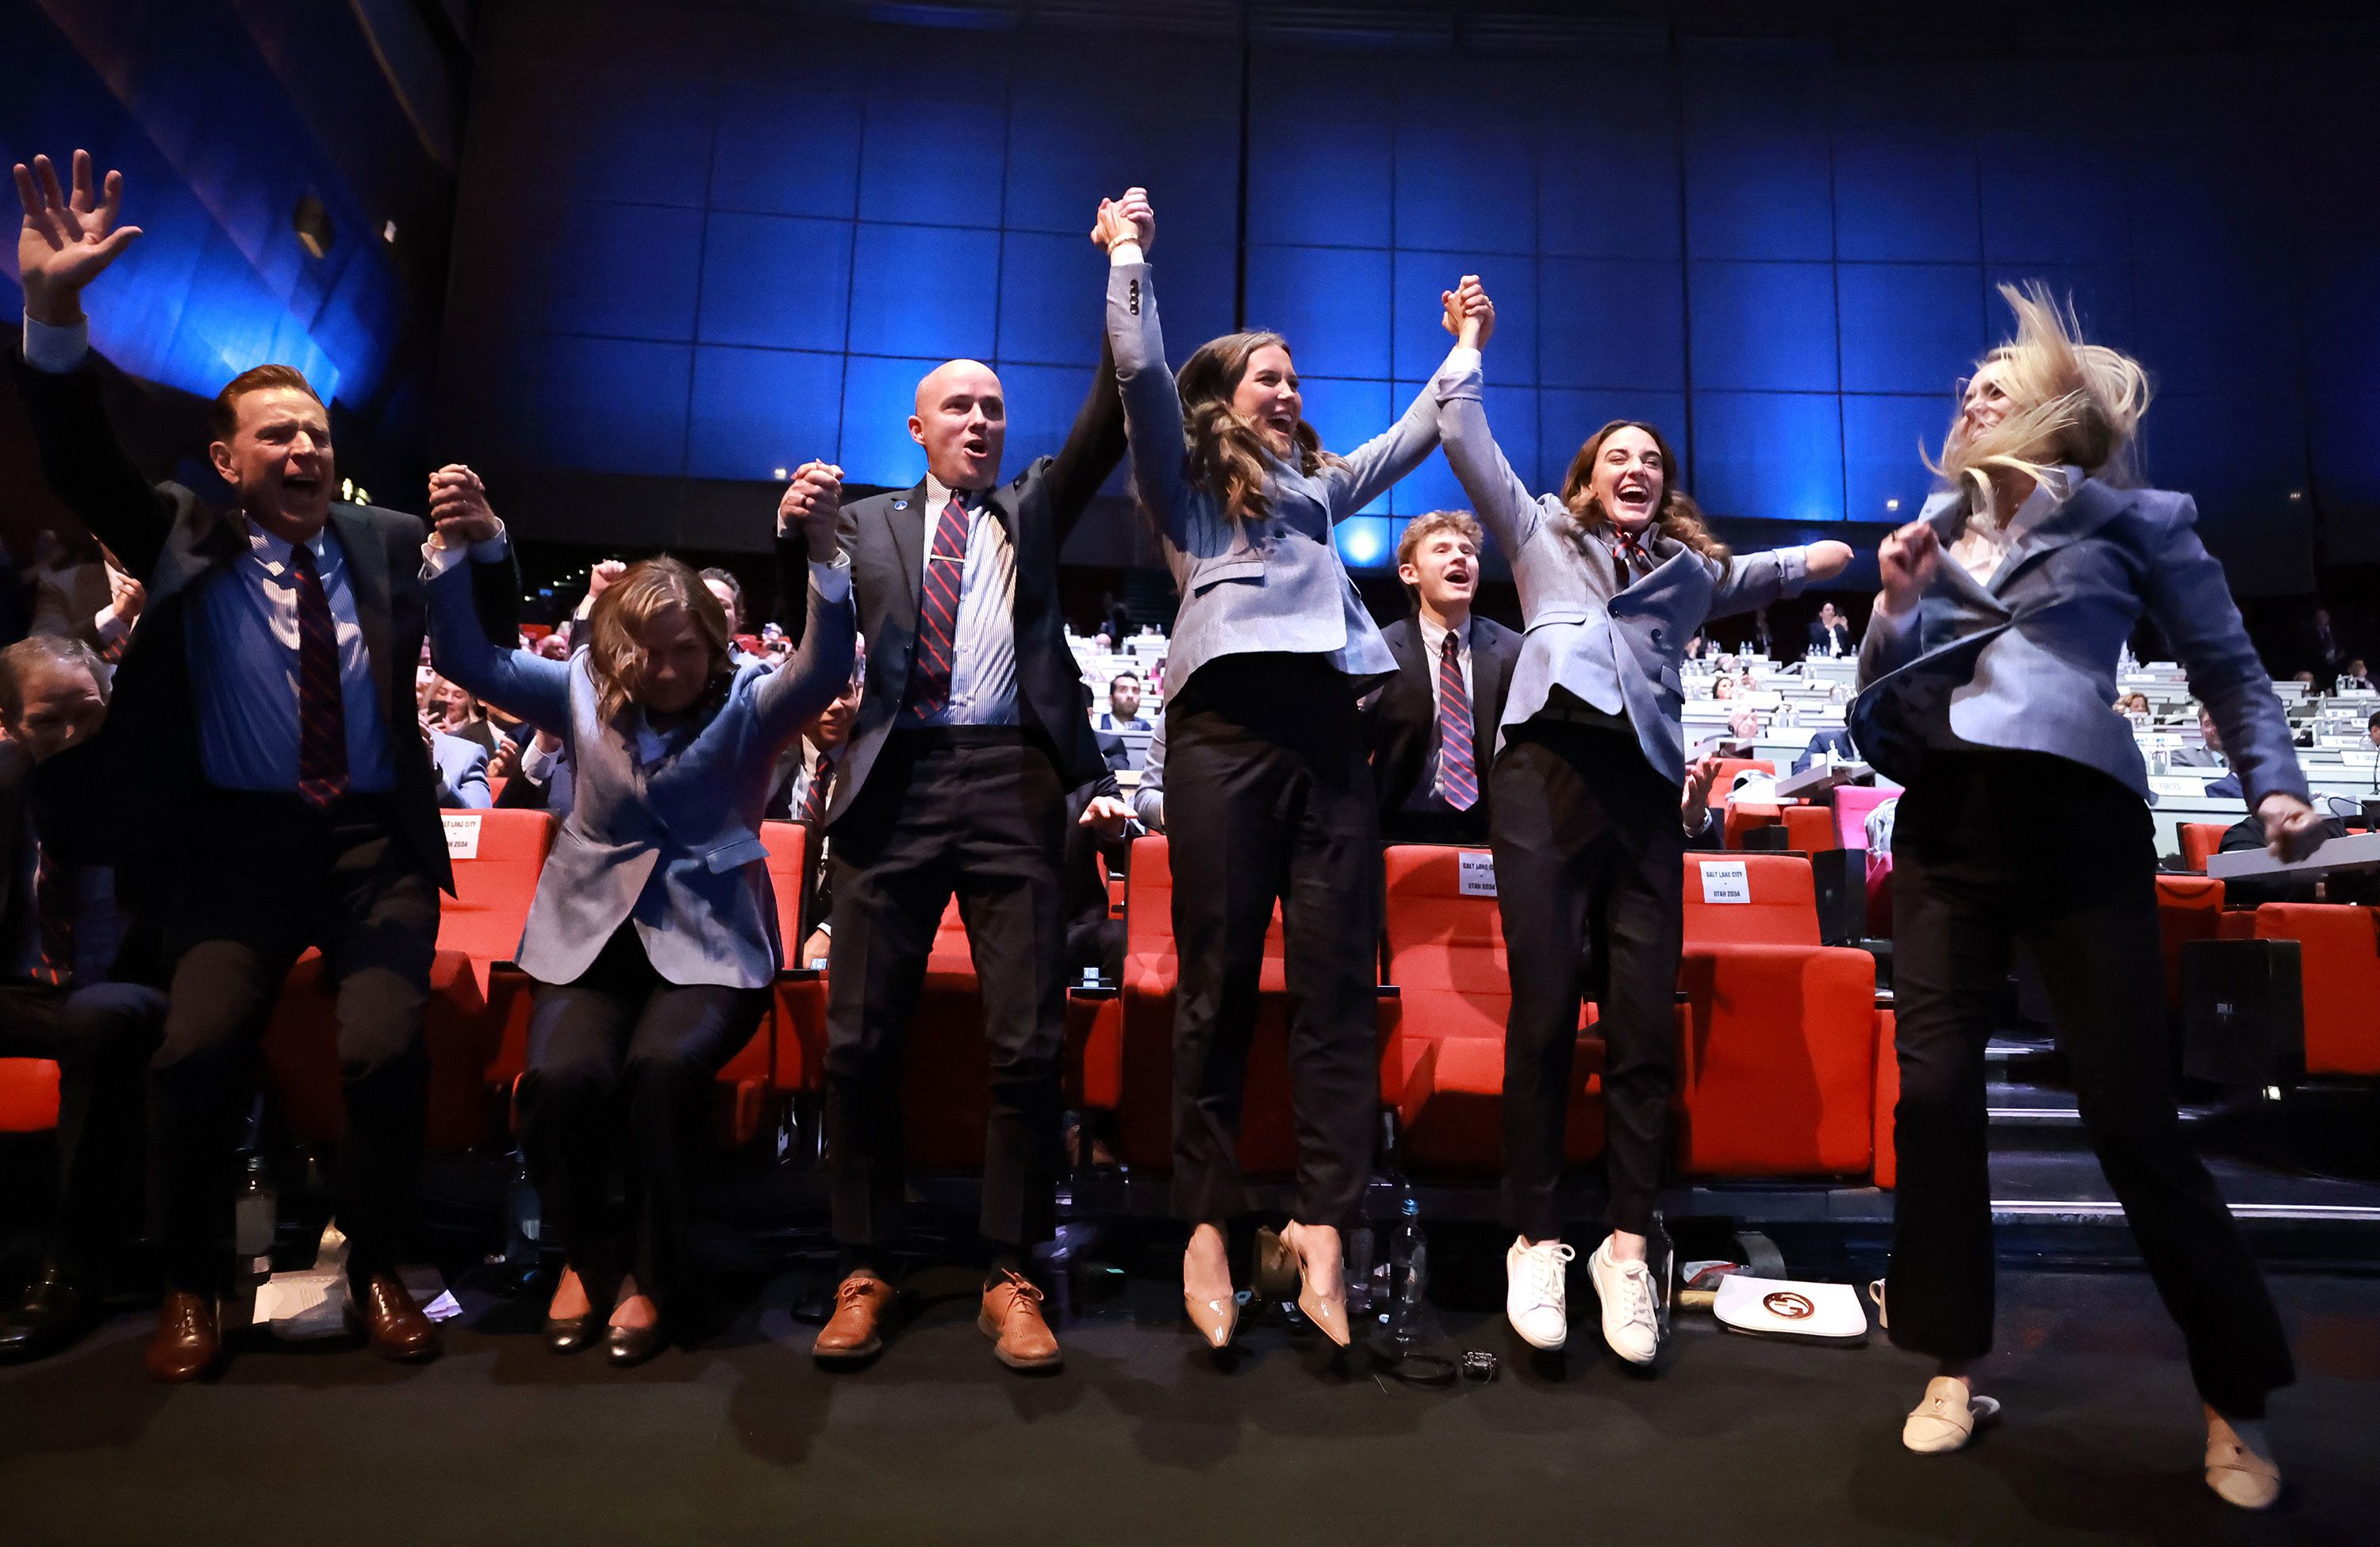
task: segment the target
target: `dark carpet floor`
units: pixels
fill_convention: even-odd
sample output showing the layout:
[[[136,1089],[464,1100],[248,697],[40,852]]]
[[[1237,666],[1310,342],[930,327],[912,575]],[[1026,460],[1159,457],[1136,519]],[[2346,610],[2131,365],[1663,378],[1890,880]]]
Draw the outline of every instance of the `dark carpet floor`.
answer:
[[[441,1363],[402,1370],[349,1346],[248,1351],[214,1385],[164,1391],[142,1380],[138,1356],[150,1319],[129,1312],[68,1357],[0,1373],[0,1542],[26,1544],[129,1542],[1533,1542],[2380,1541],[2380,1280],[2277,1274],[2301,1366],[2300,1383],[2276,1399],[2272,1421],[2292,1487],[2274,1515],[2253,1518],[2223,1507],[2198,1481],[2201,1425],[2173,1332],[2138,1273],[2003,1273],[2000,1355],[1984,1385],[2006,1403],[2006,1421],[1965,1455],[1920,1459],[1898,1447],[1899,1418],[1923,1390],[1925,1365],[1880,1342],[1852,1351],[1752,1341],[1683,1312],[1666,1372],[1647,1381],[1615,1367],[1585,1322],[1563,1361],[1529,1364],[1488,1309],[1446,1313],[1451,1346],[1488,1346],[1504,1361],[1494,1384],[1436,1393],[1388,1383],[1276,1322],[1245,1333],[1245,1352],[1225,1370],[1193,1346],[1171,1286],[1153,1272],[1117,1279],[1066,1328],[1067,1369],[1040,1380],[1004,1372],[976,1329],[966,1277],[950,1269],[919,1276],[929,1299],[873,1369],[832,1377],[811,1366],[787,1278],[700,1345],[627,1373],[543,1353],[524,1307],[469,1296]]]

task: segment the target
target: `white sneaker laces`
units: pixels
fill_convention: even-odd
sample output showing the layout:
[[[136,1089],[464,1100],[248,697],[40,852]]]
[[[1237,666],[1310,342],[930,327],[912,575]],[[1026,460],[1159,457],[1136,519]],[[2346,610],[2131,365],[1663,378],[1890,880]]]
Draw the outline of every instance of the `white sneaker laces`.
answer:
[[[1621,1311],[1626,1324],[1658,1332],[1658,1322],[1653,1298],[1649,1265],[1644,1261],[1606,1257],[1611,1267],[1617,1271],[1625,1299]]]
[[[1564,1301],[1565,1265],[1575,1258],[1574,1249],[1564,1243],[1548,1242],[1524,1248],[1519,1255],[1519,1270],[1523,1285],[1533,1306],[1560,1308]]]

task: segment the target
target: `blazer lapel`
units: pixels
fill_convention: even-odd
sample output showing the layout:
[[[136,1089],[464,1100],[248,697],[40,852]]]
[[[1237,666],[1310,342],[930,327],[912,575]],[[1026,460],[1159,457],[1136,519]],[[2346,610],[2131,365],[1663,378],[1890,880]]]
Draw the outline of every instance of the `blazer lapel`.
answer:
[[[1500,632],[1491,635],[1486,620],[1475,617],[1473,624],[1472,650],[1474,672],[1473,704],[1475,725],[1487,727],[1490,737],[1500,715],[1505,676],[1511,664]]]
[[[393,694],[389,631],[391,607],[389,559],[373,527],[355,506],[334,506],[330,513],[330,523],[339,541],[374,684],[385,711],[394,718],[396,701]]]
[[[886,503],[880,509],[902,571],[907,605],[905,625],[913,638],[917,626],[922,586],[925,546],[927,484],[922,481],[906,494]]]
[[[2013,544],[1990,580],[1989,591],[1998,596],[2029,561],[2090,534],[2123,509],[2128,500],[2095,479],[2086,479],[2076,492]]]

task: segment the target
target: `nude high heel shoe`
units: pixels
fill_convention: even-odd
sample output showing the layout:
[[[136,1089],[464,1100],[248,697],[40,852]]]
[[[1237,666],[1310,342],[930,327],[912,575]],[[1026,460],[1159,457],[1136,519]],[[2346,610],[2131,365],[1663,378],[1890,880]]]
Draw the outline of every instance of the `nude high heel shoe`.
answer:
[[[1337,1346],[1347,1346],[1351,1341],[1343,1287],[1326,1297],[1313,1288],[1305,1272],[1300,1226],[1293,1222],[1277,1233],[1267,1229],[1258,1233],[1257,1278],[1259,1291],[1279,1298],[1290,1298],[1291,1285],[1294,1284],[1294,1298],[1300,1311]]]

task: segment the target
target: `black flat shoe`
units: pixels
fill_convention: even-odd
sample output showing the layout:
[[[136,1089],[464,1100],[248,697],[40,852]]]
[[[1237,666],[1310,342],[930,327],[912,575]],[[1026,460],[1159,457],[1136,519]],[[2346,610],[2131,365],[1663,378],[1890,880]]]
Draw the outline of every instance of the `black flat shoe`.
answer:
[[[646,1362],[661,1351],[667,1342],[662,1323],[657,1322],[642,1327],[606,1326],[604,1338],[608,1363],[615,1368],[626,1369]]]
[[[70,1347],[89,1334],[100,1321],[101,1298],[94,1281],[49,1263],[29,1289],[19,1304],[0,1316],[0,1363],[24,1362],[46,1358]]]
[[[543,1339],[550,1352],[558,1355],[568,1355],[582,1351],[592,1345],[604,1322],[600,1314],[591,1310],[576,1317],[566,1318],[548,1317],[543,1325]]]

